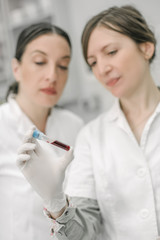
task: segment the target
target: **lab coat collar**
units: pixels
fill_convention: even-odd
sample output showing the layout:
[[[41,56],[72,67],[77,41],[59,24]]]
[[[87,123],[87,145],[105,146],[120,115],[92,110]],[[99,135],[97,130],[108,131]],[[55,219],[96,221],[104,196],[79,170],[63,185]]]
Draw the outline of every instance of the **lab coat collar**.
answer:
[[[111,108],[108,112],[107,116],[107,120],[112,122],[113,121],[117,119],[121,116],[123,115],[123,113],[120,107],[119,99],[115,99],[115,101],[112,107]]]
[[[13,120],[17,122],[17,130],[18,134],[23,135],[24,135],[26,131],[34,125],[32,122],[21,109],[15,99],[15,95],[13,94],[11,94],[8,99],[8,102],[11,108],[12,116]]]
[[[119,99],[115,99],[115,102],[109,111],[108,110],[107,119],[109,121],[114,121],[114,120],[123,118],[124,119],[125,117],[123,111],[121,109]],[[156,108],[154,114],[154,115],[158,115],[156,114],[160,113],[160,101]]]
[[[126,132],[127,132],[128,136],[129,134],[131,138],[132,136],[132,138],[136,143],[137,145],[137,141],[133,133],[125,116],[123,112],[120,107],[120,103],[118,99],[116,99],[115,103],[109,112],[107,116],[106,120],[111,122],[116,121],[117,121],[117,125]],[[160,103],[159,103],[156,108],[153,114],[152,113],[152,117],[150,123],[151,125],[151,123],[154,119],[160,112]]]
[[[113,106],[109,112],[107,119],[108,121],[112,122],[116,121],[118,126],[123,129],[123,130],[128,132],[128,134],[133,135],[133,133],[132,133],[129,125],[122,110],[121,109],[119,99],[115,99],[115,102]]]

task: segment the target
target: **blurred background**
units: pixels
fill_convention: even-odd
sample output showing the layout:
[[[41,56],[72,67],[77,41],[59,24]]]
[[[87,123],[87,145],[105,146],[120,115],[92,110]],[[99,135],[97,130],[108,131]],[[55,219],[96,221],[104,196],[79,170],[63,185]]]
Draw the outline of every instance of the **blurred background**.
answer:
[[[138,8],[144,15],[155,34],[158,41],[157,48],[157,56],[151,67],[152,67],[152,74],[157,85],[160,85],[160,13],[159,15],[160,4],[159,0],[112,0],[50,0],[0,0],[0,104],[4,102],[7,89],[14,79],[13,78],[11,70],[11,60],[14,55],[15,44],[19,33],[26,26],[33,23],[45,20],[65,29],[71,37],[73,48],[73,55],[70,68],[69,78],[63,95],[59,103],[59,105],[71,110],[83,118],[87,122],[94,118],[109,108],[115,99],[104,89],[94,77],[84,61],[82,55],[80,38],[85,24],[92,16],[109,7],[115,5],[120,6],[126,4],[131,4]]]

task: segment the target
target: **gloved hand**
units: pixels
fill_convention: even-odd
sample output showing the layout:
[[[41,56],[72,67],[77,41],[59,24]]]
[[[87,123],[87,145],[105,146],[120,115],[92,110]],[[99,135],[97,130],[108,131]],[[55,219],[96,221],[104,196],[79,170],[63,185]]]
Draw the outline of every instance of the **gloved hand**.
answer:
[[[53,156],[53,146],[43,141],[43,146],[40,146],[37,140],[32,137],[33,131],[35,130],[35,126],[26,133],[25,138],[21,147],[19,148],[17,160],[17,164],[20,170],[36,192],[40,195],[44,202],[44,206],[48,209],[47,210],[53,213],[59,212],[66,204],[66,199],[65,195],[63,191],[63,183],[65,176],[65,171],[67,167],[73,158],[73,150],[72,148],[65,154],[60,158],[56,159]]]

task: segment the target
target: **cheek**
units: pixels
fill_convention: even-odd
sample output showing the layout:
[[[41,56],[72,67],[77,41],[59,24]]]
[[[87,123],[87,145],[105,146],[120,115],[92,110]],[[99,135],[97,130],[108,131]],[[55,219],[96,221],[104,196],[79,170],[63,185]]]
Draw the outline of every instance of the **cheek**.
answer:
[[[63,74],[61,73],[60,72],[60,77],[57,81],[57,86],[61,89],[62,88],[63,89],[67,81],[68,76],[68,72],[64,73]]]
[[[134,53],[133,49],[130,53],[128,50],[128,55],[127,53],[124,57],[123,55],[120,61],[119,59],[119,64],[120,70],[121,68],[124,72],[124,74],[126,73],[130,75],[131,77],[138,74],[143,68],[143,64],[144,62],[141,55],[139,53],[138,54],[136,49]]]
[[[33,76],[34,76],[34,72],[32,71],[31,70],[29,67],[24,67],[26,68],[23,68],[21,73],[22,77],[22,81],[30,81]]]
[[[96,70],[95,66],[92,70],[92,72],[96,79],[101,83],[103,83],[103,79],[102,81],[101,76],[98,71],[98,67]]]
[[[23,72],[23,77],[20,83],[21,89],[23,92],[31,96],[32,95],[34,95],[38,93],[38,91],[39,85],[37,80],[36,82],[36,76],[37,78],[36,74],[35,76],[29,72]]]
[[[144,72],[145,68],[144,62],[143,59],[137,58],[136,58],[134,62],[134,58],[131,63],[128,67],[128,72],[129,70],[128,74],[130,73],[132,78],[133,76],[135,80],[141,78]]]
[[[40,81],[43,75],[41,72],[42,71],[38,71],[30,67],[26,68],[22,71],[22,80],[24,84],[34,86],[32,85],[36,85],[38,81]]]

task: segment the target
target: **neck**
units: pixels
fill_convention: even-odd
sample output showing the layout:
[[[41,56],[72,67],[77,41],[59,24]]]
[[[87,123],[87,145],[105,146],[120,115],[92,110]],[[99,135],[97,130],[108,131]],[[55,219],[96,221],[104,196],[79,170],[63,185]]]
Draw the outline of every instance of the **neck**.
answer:
[[[140,142],[141,136],[145,125],[151,115],[152,115],[160,101],[160,91],[154,84],[149,86],[149,87],[142,91],[140,91],[141,94],[136,93],[135,95],[129,98],[126,98],[120,99],[120,104],[123,111],[130,126],[130,127],[134,134],[138,142]]]
[[[153,82],[147,86],[143,87],[143,90],[142,88],[137,90],[136,92],[128,97],[125,97],[121,99],[120,100],[121,107],[125,115],[134,115],[136,116],[143,115],[144,112],[153,110],[153,108],[157,106],[157,105],[160,101],[160,91],[154,83]]]
[[[46,124],[50,109],[48,108],[35,105],[32,103],[31,102],[20,99],[18,95],[17,94],[16,100],[18,104],[22,110],[28,117],[39,130],[45,133]]]

